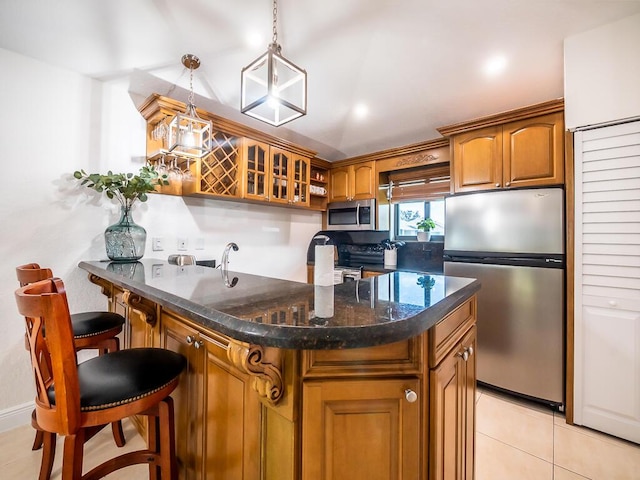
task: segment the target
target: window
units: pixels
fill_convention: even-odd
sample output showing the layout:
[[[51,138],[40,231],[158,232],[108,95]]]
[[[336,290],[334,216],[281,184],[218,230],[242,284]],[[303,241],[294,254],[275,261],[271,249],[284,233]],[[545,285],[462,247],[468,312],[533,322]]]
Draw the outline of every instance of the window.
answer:
[[[416,237],[417,233],[416,224],[424,218],[432,218],[436,224],[436,228],[431,231],[432,235],[444,235],[444,200],[434,200],[430,201],[414,201],[394,204],[394,230],[395,238],[400,239],[412,239]]]
[[[450,191],[450,168],[448,163],[444,163],[406,169],[389,173],[389,183],[386,187],[391,205],[391,220],[394,237],[398,239],[415,240],[418,232],[416,226],[419,221],[425,218],[431,218],[436,224],[436,228],[431,230],[431,234],[436,236],[435,240],[443,240],[445,222],[444,213],[444,198]]]

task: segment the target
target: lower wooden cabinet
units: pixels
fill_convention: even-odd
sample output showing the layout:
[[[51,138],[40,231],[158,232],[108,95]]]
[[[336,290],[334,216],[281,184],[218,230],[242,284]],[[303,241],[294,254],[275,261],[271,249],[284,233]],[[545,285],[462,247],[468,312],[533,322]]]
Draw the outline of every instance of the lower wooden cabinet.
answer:
[[[430,457],[429,476],[430,480],[469,480],[474,478],[475,434],[476,353],[476,328],[474,325],[439,363],[430,373]]]
[[[473,480],[474,472],[476,297],[470,298],[428,331],[409,340],[368,348],[340,350],[297,351],[264,348],[244,344],[196,324],[149,301],[112,288],[109,307],[127,313],[128,347],[151,345],[182,353],[189,363],[173,396],[175,404],[176,442],[180,480],[228,479],[249,480],[314,480],[335,479],[374,480]],[[142,434],[145,429],[144,423],[136,423]],[[271,398],[274,388],[282,394]]]
[[[420,419],[421,401],[419,401],[420,381],[416,378],[364,380],[360,381],[334,380],[304,382],[303,389],[302,435],[302,480],[359,479],[409,480],[420,478],[421,447]]]
[[[223,336],[204,335],[170,313],[162,312],[160,333],[161,346],[184,355],[188,361],[188,366],[173,394],[175,409],[177,440],[176,445],[180,479],[260,479],[260,453],[261,404],[251,385],[250,377],[231,366],[227,359],[228,344]]]

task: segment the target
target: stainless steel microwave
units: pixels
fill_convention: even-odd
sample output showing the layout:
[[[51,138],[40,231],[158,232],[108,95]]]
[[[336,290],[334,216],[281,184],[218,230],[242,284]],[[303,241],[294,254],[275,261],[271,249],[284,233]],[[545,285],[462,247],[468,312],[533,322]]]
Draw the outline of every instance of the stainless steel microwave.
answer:
[[[327,230],[375,230],[375,199],[369,200],[363,200],[343,202],[337,202],[328,204],[327,217]]]

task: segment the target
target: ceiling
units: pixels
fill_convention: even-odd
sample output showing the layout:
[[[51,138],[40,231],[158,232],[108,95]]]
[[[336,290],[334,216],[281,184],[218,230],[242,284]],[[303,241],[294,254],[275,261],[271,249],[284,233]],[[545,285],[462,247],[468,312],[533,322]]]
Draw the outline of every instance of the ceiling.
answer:
[[[136,104],[153,92],[186,102],[190,75],[179,61],[184,53],[194,53],[203,64],[194,74],[196,106],[316,150],[321,158],[333,161],[440,137],[437,127],[563,96],[563,38],[640,12],[640,0],[278,0],[278,39],[285,57],[308,71],[308,115],[276,129],[239,113],[240,70],[265,51],[272,38],[272,0],[0,0],[0,47],[107,82],[125,82]],[[494,71],[488,72],[487,62],[494,60]]]

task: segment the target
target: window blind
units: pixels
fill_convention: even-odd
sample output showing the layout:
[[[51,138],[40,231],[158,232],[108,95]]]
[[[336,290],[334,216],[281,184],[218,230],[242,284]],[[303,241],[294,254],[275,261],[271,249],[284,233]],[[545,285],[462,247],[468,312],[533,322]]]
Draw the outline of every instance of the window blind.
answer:
[[[449,164],[446,164],[424,168],[413,169],[389,173],[390,201],[394,203],[415,200],[424,200],[428,201],[442,199],[445,195],[450,193],[450,169]]]

